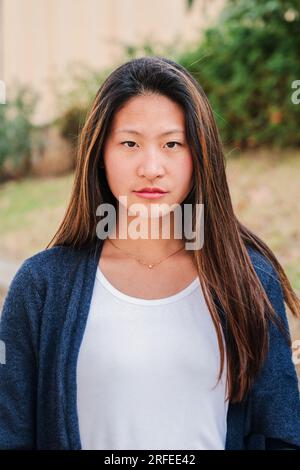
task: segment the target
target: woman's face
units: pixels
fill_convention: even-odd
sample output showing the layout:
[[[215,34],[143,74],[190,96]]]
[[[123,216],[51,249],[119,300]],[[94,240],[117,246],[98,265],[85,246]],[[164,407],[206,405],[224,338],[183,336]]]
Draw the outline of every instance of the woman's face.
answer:
[[[149,217],[151,204],[180,204],[186,197],[192,188],[193,174],[193,163],[190,149],[186,141],[185,128],[185,118],[184,113],[180,106],[165,96],[153,95],[139,96],[132,98],[120,109],[115,113],[112,123],[111,130],[105,142],[103,157],[107,180],[111,191],[118,201],[120,196],[127,196],[127,206],[136,203],[144,204]],[[135,192],[143,187],[158,187],[168,192],[157,199],[144,199]]]

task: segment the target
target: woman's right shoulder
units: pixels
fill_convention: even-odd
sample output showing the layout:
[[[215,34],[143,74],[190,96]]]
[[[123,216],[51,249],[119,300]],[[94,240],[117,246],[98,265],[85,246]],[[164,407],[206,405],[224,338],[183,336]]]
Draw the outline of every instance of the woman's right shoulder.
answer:
[[[10,285],[9,290],[25,290],[31,288],[38,292],[39,297],[44,297],[50,286],[54,287],[60,287],[62,282],[66,282],[69,276],[68,274],[72,271],[72,267],[77,266],[82,256],[83,251],[72,247],[59,245],[49,248],[40,251],[27,258],[22,262],[14,276]]]
[[[74,256],[74,249],[71,247],[59,245],[39,251],[31,256],[24,259],[24,260],[20,266],[18,272],[30,272],[32,276],[49,276],[60,267],[62,269],[65,264],[71,261]]]
[[[53,264],[55,264],[64,260],[70,259],[75,256],[75,254],[79,252],[79,250],[72,247],[71,246],[57,245],[37,252],[31,256],[24,259],[23,263],[34,268],[45,266],[49,267]]]

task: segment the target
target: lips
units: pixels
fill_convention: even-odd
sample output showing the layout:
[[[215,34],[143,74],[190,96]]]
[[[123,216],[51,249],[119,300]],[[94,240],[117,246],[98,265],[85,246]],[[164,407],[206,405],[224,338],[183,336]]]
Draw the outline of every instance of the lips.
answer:
[[[145,187],[133,192],[146,193],[165,193],[168,192],[163,189],[158,187]]]

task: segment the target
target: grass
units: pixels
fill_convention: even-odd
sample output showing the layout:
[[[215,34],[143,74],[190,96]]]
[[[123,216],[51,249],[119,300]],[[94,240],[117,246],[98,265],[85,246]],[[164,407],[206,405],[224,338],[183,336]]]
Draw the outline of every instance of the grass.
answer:
[[[250,156],[244,155],[228,160],[227,171],[229,185],[235,211],[241,222],[262,238],[273,251],[285,269],[294,289],[300,293],[300,201],[300,152],[286,152],[281,155],[262,151]]]
[[[0,231],[0,257],[16,261],[20,261],[38,251],[43,250],[54,234],[64,214],[70,194],[73,178],[73,173],[66,176],[51,178],[30,178],[20,181],[8,182],[0,186],[0,218],[1,222]]]
[[[2,223],[1,226],[1,234],[11,232],[18,229],[21,221],[23,226],[29,225],[31,220],[31,215],[41,210],[48,210],[59,206],[65,202],[66,195],[68,197],[71,175],[66,177],[60,178],[34,179],[28,179],[18,182],[10,182],[5,184],[0,187],[0,211]]]

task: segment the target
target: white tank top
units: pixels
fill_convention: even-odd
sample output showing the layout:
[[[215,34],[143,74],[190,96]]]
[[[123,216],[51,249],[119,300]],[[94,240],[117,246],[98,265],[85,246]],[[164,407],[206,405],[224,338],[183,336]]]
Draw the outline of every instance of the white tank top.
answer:
[[[107,450],[218,449],[225,449],[228,402],[225,398],[226,388],[226,366],[221,381],[216,385],[220,361],[219,349],[215,329],[203,295],[199,278],[174,295],[160,299],[149,300],[130,296],[120,291],[109,282],[98,266],[87,322],[79,352],[77,367],[77,407],[82,450],[100,449]]]

